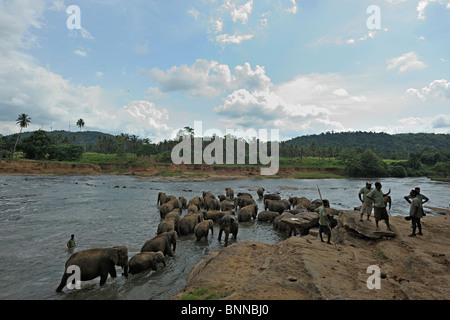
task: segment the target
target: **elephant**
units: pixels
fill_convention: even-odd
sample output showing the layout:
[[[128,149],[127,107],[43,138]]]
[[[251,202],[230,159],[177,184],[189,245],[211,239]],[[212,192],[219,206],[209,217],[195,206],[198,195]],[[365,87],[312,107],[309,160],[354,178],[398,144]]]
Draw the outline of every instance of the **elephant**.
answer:
[[[290,197],[289,200],[293,208],[300,209],[306,209],[309,211],[313,211],[316,209],[316,205],[314,204],[308,199],[304,197]],[[321,204],[320,202],[320,204],[319,207]]]
[[[179,197],[179,200],[181,204],[181,209],[186,209],[187,207],[187,199],[184,197]]]
[[[255,220],[258,212],[258,207],[256,204],[252,204],[241,208],[240,209],[237,214],[238,220],[240,222],[245,222],[249,221],[253,218]]]
[[[233,205],[230,201],[226,200],[224,200],[220,202],[220,210],[223,211],[228,211],[233,209]]]
[[[207,198],[204,198],[205,208],[207,210],[219,210],[220,208],[220,203],[217,199],[209,197],[205,197]]]
[[[257,190],[257,193],[260,200],[263,198],[264,193],[265,189],[263,187],[259,187]]]
[[[198,197],[197,195],[197,197],[193,198],[188,201],[188,207],[192,205],[196,205],[199,210],[204,207],[204,201],[202,197]]]
[[[221,203],[223,201],[228,199],[227,198],[225,195],[221,194],[217,196],[219,197],[218,198]]]
[[[281,197],[277,194],[273,194],[273,193],[271,194],[265,194],[263,198],[264,200],[264,201],[268,199],[271,200],[281,200]]]
[[[168,196],[163,192],[159,192],[158,194],[157,205],[161,205],[167,202]]]
[[[220,226],[218,240],[220,243],[221,239],[222,233],[225,232],[225,246],[226,248],[228,244],[229,234],[232,233],[234,237],[234,239],[237,239],[237,237],[239,226],[238,222],[236,217],[232,215],[225,215],[220,221]]]
[[[199,209],[196,205],[192,204],[191,203],[188,207],[187,212],[187,214],[195,213],[199,211]]]
[[[207,211],[204,211],[203,216],[204,216],[204,220],[211,220],[214,222],[219,222],[220,220],[225,214],[230,213],[232,212],[228,211],[226,211],[211,210]]]
[[[156,252],[142,252],[138,253],[131,258],[129,262],[129,273],[136,274],[142,272],[146,270],[151,269],[156,271],[158,268],[157,264],[162,262],[165,267],[165,257],[162,251],[158,251]]]
[[[205,191],[203,191],[202,194],[203,198],[207,198],[207,197],[215,199],[215,195],[213,193]]]
[[[68,279],[72,274],[67,271],[70,266],[78,266],[80,270],[80,281],[86,281],[94,279],[100,276],[100,285],[102,285],[106,282],[109,273],[113,277],[117,277],[115,266],[117,265],[122,267],[124,271],[123,275],[128,277],[128,248],[124,246],[116,246],[111,248],[97,248],[80,251],[71,255],[65,264],[65,272],[58,287],[56,288],[56,292],[61,292],[67,283]]]
[[[278,212],[270,211],[263,211],[259,213],[257,217],[258,221],[269,222],[273,222],[275,218],[279,216],[280,215]]]
[[[235,209],[244,207],[248,205],[255,204],[255,202],[251,195],[249,196],[243,195],[245,196],[239,196],[235,198],[234,199],[234,207]]]
[[[176,231],[171,231],[169,232],[164,232],[145,242],[141,249],[141,252],[154,252],[161,251],[164,255],[168,255],[173,257],[176,249],[177,234]]]
[[[172,202],[168,202],[163,204],[162,204],[159,209],[160,213],[160,218],[163,219],[164,219],[167,214],[175,209],[174,203]]]
[[[202,237],[205,237],[207,239],[209,231],[210,229],[213,236],[213,231],[214,221],[212,220],[204,220],[196,225],[194,229],[194,233],[197,239],[197,241],[200,241]]]
[[[234,190],[231,188],[225,188],[226,193],[226,197],[231,200],[235,199],[234,198]]]
[[[171,213],[167,214],[166,218],[162,220],[159,224],[157,229],[157,233],[158,235],[165,232],[168,232],[177,230],[177,228],[180,218],[179,213],[177,217],[176,215],[176,211],[172,211]]]
[[[199,212],[201,213],[195,213],[184,216],[180,219],[178,226],[178,234],[181,235],[187,235],[193,233],[194,231],[195,226],[202,221],[203,221],[203,213]]]
[[[252,195],[249,193],[245,193],[241,192],[237,194],[237,197],[248,197],[252,198]]]
[[[286,207],[286,204],[280,200],[271,200],[267,199],[269,200],[265,200],[265,205],[264,209],[267,211],[274,211],[279,213],[280,214],[281,214],[290,207]]]

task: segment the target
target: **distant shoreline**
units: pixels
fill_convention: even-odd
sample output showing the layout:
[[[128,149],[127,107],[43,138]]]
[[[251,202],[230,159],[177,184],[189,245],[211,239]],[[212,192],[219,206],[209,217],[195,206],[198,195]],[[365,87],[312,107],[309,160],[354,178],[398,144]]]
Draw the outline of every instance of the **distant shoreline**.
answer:
[[[256,166],[239,166],[233,165],[229,166],[217,165],[187,165],[183,164],[179,165],[175,165],[170,163],[164,164],[141,164],[137,163],[127,164],[106,163],[100,165],[88,163],[78,163],[54,162],[31,160],[2,160],[0,163],[0,175],[108,175],[125,175],[148,176],[156,176],[168,178],[175,178],[199,180],[219,179],[260,178],[258,179],[269,178],[274,179],[281,178],[304,179],[337,178],[345,178],[343,170],[335,168],[312,168],[290,167],[280,167],[278,173],[273,176],[260,176],[260,167]]]

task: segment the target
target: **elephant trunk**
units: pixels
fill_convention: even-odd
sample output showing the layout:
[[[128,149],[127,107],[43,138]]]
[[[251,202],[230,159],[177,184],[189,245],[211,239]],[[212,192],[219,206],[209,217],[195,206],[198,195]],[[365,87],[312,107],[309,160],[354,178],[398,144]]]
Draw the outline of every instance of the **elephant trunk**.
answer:
[[[127,260],[122,267],[123,272],[122,275],[126,277],[128,277],[129,267],[130,269],[129,264],[129,263]]]
[[[225,233],[225,247],[227,247],[228,243],[229,236],[230,230],[231,229],[230,226],[226,226],[224,229]]]
[[[175,252],[176,250],[176,241],[173,242],[173,247],[172,251]]]

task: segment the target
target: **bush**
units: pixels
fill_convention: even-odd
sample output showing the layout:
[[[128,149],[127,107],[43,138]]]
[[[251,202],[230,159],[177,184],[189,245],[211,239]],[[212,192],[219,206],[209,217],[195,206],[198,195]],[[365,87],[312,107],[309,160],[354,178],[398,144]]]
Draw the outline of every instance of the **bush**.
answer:
[[[450,175],[450,163],[448,162],[437,162],[436,165],[431,168],[431,172],[432,171],[441,176],[445,177],[449,177]]]
[[[51,145],[48,150],[48,160],[65,161],[77,161],[81,159],[83,152],[83,150],[81,146],[72,144],[54,144],[56,145]]]
[[[36,130],[38,131],[33,132],[30,136],[24,139],[20,146],[20,150],[25,153],[25,158],[29,159],[40,160],[44,160],[47,158],[48,148],[52,145],[52,141],[51,137],[47,135],[44,131],[40,130]]]
[[[396,177],[405,177],[408,175],[406,170],[404,166],[399,165],[389,166],[389,172],[391,176]]]

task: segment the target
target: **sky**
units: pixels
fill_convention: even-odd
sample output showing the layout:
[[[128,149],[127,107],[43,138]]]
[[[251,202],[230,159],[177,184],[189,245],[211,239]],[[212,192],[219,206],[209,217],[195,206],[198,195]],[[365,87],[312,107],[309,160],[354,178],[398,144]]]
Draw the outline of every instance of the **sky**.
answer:
[[[195,133],[200,136],[209,129],[224,133],[228,130],[262,130],[279,129],[279,140],[326,132],[369,131],[393,134],[413,132],[450,133],[450,0],[272,0],[131,0],[127,1],[109,0],[0,0],[0,134],[7,135],[20,131],[16,121],[19,114],[27,113],[32,123],[26,130],[79,130],[75,124],[80,117],[85,123],[83,130],[100,131],[113,134],[128,133],[156,142],[173,138],[179,129],[201,122]]]

